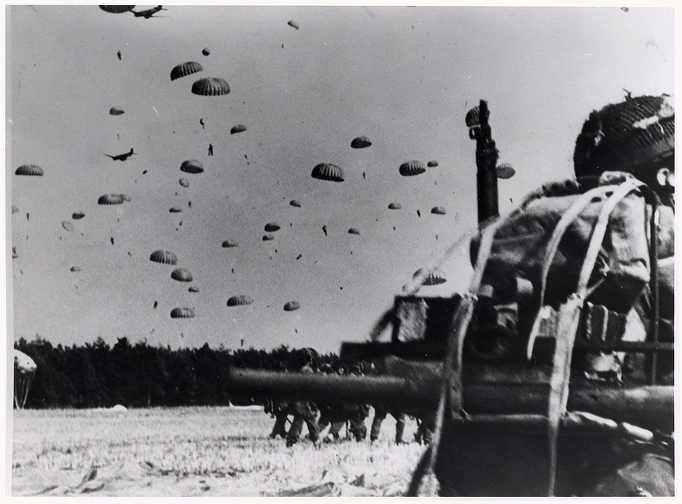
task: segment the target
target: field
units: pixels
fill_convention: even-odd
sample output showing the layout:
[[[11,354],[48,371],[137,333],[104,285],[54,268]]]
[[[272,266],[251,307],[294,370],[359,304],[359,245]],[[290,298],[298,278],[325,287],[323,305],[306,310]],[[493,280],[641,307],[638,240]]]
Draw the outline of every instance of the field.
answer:
[[[122,412],[95,410],[15,410],[13,419],[12,496],[49,495],[72,495],[152,497],[169,496],[276,496],[299,495],[302,489],[313,487],[318,494],[349,496],[401,496],[425,447],[414,443],[398,446],[392,442],[395,424],[390,414],[384,422],[380,437],[375,443],[346,441],[315,446],[308,439],[288,449],[282,439],[272,440],[267,437],[274,422],[261,408],[202,408],[133,409]],[[423,485],[421,495],[436,495],[436,486],[430,477]],[[408,419],[404,439],[410,441],[417,425]],[[366,423],[370,427],[371,414]]]

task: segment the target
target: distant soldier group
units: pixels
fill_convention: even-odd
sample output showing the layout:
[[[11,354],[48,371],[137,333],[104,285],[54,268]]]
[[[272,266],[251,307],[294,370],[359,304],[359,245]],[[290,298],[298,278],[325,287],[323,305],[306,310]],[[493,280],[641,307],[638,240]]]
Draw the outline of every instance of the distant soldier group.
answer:
[[[332,401],[316,404],[308,400],[294,400],[270,399],[265,402],[264,411],[275,418],[275,423],[269,437],[273,439],[279,437],[285,440],[288,448],[300,441],[304,425],[307,426],[309,439],[314,443],[320,442],[329,443],[341,441],[341,431],[346,426],[346,439],[355,439],[357,443],[366,440],[368,432],[365,422],[370,413],[370,405]],[[371,363],[355,361],[346,363],[340,362],[334,363],[324,362],[318,365],[312,357],[298,372],[362,376],[374,368]],[[389,413],[396,419],[396,431],[395,440],[396,444],[404,444],[403,438],[406,416],[405,412],[387,409],[381,406],[374,406],[375,412],[370,431],[370,442],[378,440],[382,423]],[[427,417],[421,418],[415,417],[418,427],[414,439],[421,444],[430,444],[434,418]],[[329,427],[326,436],[322,434]],[[288,430],[286,425],[290,422]]]

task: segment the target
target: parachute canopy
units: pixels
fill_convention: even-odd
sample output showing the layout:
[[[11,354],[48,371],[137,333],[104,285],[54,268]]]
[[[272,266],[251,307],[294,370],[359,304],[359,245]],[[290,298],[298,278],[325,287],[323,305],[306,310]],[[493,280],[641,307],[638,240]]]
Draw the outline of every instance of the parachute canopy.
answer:
[[[16,175],[31,176],[43,176],[44,173],[42,168],[36,165],[22,165],[17,168],[15,173]]]
[[[12,204],[11,208],[11,212],[12,214],[20,212],[19,211],[19,207],[13,204]]]
[[[222,247],[225,248],[231,248],[238,247],[238,243],[236,241],[228,239],[222,242]]]
[[[311,176],[316,179],[323,180],[338,182],[344,181],[344,174],[342,169],[338,166],[333,164],[327,163],[320,163],[313,168]]]
[[[210,48],[206,47],[202,50],[202,54],[205,56],[211,55],[210,54]]]
[[[264,235],[263,234],[262,241],[271,241],[275,239],[274,235],[269,233]]]
[[[82,212],[75,212],[71,215],[74,220],[78,220],[83,218],[86,215]]]
[[[171,81],[202,71],[203,67],[197,62],[191,61],[186,62],[176,66],[171,70],[170,77]]]
[[[227,306],[233,307],[238,306],[249,305],[253,303],[253,299],[247,295],[236,295],[231,297],[227,301]]]
[[[24,353],[18,350],[14,349],[14,364],[16,368],[23,372],[32,372],[36,370],[36,365],[33,359]]]
[[[508,163],[502,163],[496,167],[496,174],[498,178],[503,179],[508,179],[514,176],[516,172],[512,166]]]
[[[15,246],[13,246],[12,249],[12,258],[14,259],[18,258],[18,254]]]
[[[73,229],[73,225],[71,222],[67,221],[62,221],[62,223],[61,223],[63,228],[68,231],[72,231]]]
[[[392,202],[388,205],[388,209],[395,210],[399,210],[402,208],[400,204],[396,202]]]
[[[124,114],[124,110],[122,108],[118,107],[112,107],[109,112],[110,114],[111,115],[116,116]]]
[[[296,21],[290,20],[287,24],[292,27],[296,29],[297,31],[300,27],[300,26]]]
[[[175,265],[178,261],[177,256],[173,252],[165,250],[155,250],[150,256],[150,261],[164,264]]]
[[[199,174],[204,172],[204,167],[199,161],[195,160],[185,160],[181,165],[180,170],[187,173],[195,174]]]
[[[186,282],[190,282],[194,279],[190,271],[184,268],[176,268],[171,274],[171,278],[177,281]]]
[[[349,234],[360,235],[360,231],[356,228],[353,227],[348,230],[348,232]]]
[[[351,143],[351,147],[356,149],[365,148],[371,146],[372,144],[369,138],[365,136],[361,136],[353,139]]]
[[[439,165],[438,161],[434,160],[431,160],[427,162],[427,167],[435,167],[439,166]]]
[[[183,210],[179,207],[175,206],[173,208],[172,206],[169,210],[170,213],[179,213]]]
[[[465,120],[467,127],[471,128],[475,127],[480,126],[480,106],[476,106],[469,110],[466,115]]]
[[[76,266],[74,266],[70,268],[70,271],[73,272],[79,272],[81,271],[80,267]]]
[[[119,14],[127,12],[132,10],[136,6],[132,5],[99,5],[100,9],[106,12],[115,14]]]
[[[242,124],[238,124],[238,125],[233,126],[230,131],[231,134],[235,134],[246,131],[247,130],[246,126]]]
[[[294,311],[300,308],[300,303],[297,301],[289,301],[284,305],[283,309],[286,311]]]
[[[301,207],[301,203],[297,200],[296,201],[295,199],[290,201],[290,205],[294,207]]]
[[[219,96],[228,94],[230,91],[230,87],[226,80],[220,78],[208,77],[197,80],[193,85],[191,91],[194,94],[202,96]]]
[[[179,178],[179,183],[181,186],[186,188],[189,187],[189,182],[187,179],[183,178],[181,178],[180,180]]]
[[[446,210],[442,207],[438,206],[431,208],[431,213],[433,214],[440,215],[444,215],[446,214]]]
[[[268,232],[275,232],[279,230],[280,229],[280,225],[279,224],[275,222],[270,222],[272,223],[267,223],[264,228],[265,231]]]
[[[129,201],[129,197],[123,194],[106,194],[101,196],[98,200],[98,204],[103,205],[114,205],[123,204],[124,201]]]
[[[422,281],[422,285],[429,286],[442,284],[446,282],[446,276],[440,269],[434,268],[426,273],[426,275]],[[424,274],[424,270],[420,268],[414,273],[413,278],[415,278]]]
[[[190,286],[188,289],[189,292],[193,293],[197,293],[199,292],[199,288],[194,286]]]
[[[404,163],[400,165],[399,169],[399,173],[403,176],[413,176],[418,175],[425,172],[426,169],[422,162],[418,161],[410,161]]]
[[[183,307],[177,307],[172,309],[170,314],[171,318],[194,318],[195,314],[191,308]]]

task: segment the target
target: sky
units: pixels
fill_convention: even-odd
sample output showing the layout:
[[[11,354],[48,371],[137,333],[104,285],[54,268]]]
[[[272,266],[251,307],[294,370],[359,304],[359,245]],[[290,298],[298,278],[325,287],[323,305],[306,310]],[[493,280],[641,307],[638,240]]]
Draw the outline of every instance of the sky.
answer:
[[[463,118],[483,98],[491,109],[490,124],[501,158],[517,170],[513,178],[499,181],[500,212],[508,212],[528,192],[544,182],[571,177],[574,142],[589,112],[632,95],[675,93],[675,11],[670,8],[433,7],[191,6],[169,5],[153,19],[105,12],[96,6],[15,5],[6,8],[6,167],[5,189],[8,341],[39,336],[55,344],[82,345],[101,337],[111,345],[120,338],[173,347],[275,348],[282,344],[337,353],[342,341],[364,341],[376,319],[387,309],[418,268],[439,265],[449,280],[440,286],[421,287],[420,296],[448,296],[466,289],[470,267],[466,241],[444,260],[445,251],[476,228],[475,148]],[[221,77],[229,83],[230,94],[210,97],[191,94],[192,82],[203,77]],[[314,180],[310,172],[318,163],[333,163],[344,170],[344,182]],[[420,176],[402,177],[398,166],[412,160],[439,162]],[[200,63],[204,71],[171,82],[170,69],[189,60]],[[148,260],[156,249],[171,250],[179,258],[177,267]],[[111,193],[125,193],[131,200],[116,206],[97,205],[99,196]],[[16,168],[29,163],[42,167],[43,177],[15,176]],[[206,170],[198,175],[179,171],[184,160],[199,160]],[[174,267],[190,269],[194,280],[189,284],[170,279]],[[169,317],[173,307],[191,307],[197,316],[189,320]],[[227,307],[228,298],[243,293],[255,300],[248,306]],[[367,149],[351,149],[351,141],[362,134],[373,142]],[[274,240],[263,241],[265,224],[279,223]],[[124,162],[106,158],[132,149],[136,153]],[[285,312],[284,303],[298,300],[301,309]],[[243,133],[229,133],[237,123],[248,127]],[[445,207],[446,215],[431,214],[433,206]],[[124,115],[109,115],[113,106],[124,108]],[[388,210],[390,202],[400,203],[401,210]],[[239,247],[221,247],[229,238]]]

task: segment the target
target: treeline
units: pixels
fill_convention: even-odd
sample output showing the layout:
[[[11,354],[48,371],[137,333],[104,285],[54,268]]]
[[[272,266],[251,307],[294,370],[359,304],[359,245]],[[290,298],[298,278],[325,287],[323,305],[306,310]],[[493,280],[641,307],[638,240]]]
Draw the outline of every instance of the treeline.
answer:
[[[229,366],[279,370],[296,370],[309,362],[312,354],[317,362],[338,363],[336,354],[319,355],[312,349],[290,349],[284,345],[271,351],[248,349],[231,350],[222,348],[213,349],[206,344],[200,348],[187,348],[172,350],[168,347],[152,346],[143,341],[131,344],[127,338],[121,338],[111,347],[101,338],[81,346],[54,346],[49,342],[39,337],[30,342],[22,338],[13,346],[32,358],[37,365],[25,408],[83,408],[110,407],[119,404],[129,407],[178,406],[216,406],[249,403],[250,399],[229,394],[226,387],[227,373]]]

